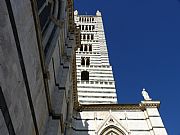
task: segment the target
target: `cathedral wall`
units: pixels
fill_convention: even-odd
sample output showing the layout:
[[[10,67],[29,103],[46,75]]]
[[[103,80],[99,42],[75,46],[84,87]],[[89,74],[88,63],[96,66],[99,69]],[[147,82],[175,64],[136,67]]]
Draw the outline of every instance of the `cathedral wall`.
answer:
[[[4,118],[2,112],[0,110],[0,130],[2,135],[7,135],[8,134],[8,130],[6,126]]]
[[[159,135],[167,135],[167,133],[162,122],[162,120],[160,116],[159,115],[157,108],[147,108],[147,110],[106,110],[108,111],[103,110],[89,111],[85,111],[74,113],[73,126],[74,132],[78,135],[82,135],[86,134],[93,135],[98,135],[102,129],[106,128],[109,125],[113,125],[123,130],[128,133],[131,133],[131,135]],[[110,118],[114,120],[110,121]],[[150,114],[151,112],[151,115],[147,115]]]
[[[8,11],[5,1],[4,0],[1,2],[1,6],[0,10],[1,16],[2,21],[0,21],[0,40],[1,38],[0,45],[0,85],[2,89],[2,90],[9,113],[11,117],[12,123],[14,127],[15,132],[19,135],[29,134],[30,135],[34,133],[35,131],[29,105],[26,91],[25,84],[22,73],[21,66],[19,62],[20,61],[19,57],[19,53],[17,49],[16,42],[17,42],[14,36],[12,28],[12,25],[9,18]],[[28,42],[25,37],[21,43],[23,42],[22,47],[26,45],[25,41]],[[19,10],[22,11],[23,4],[19,5]],[[24,24],[22,18],[17,18],[22,21],[21,24],[18,24],[19,26]],[[34,29],[31,24],[27,29],[33,29]],[[25,29],[23,35],[27,35],[26,31]],[[27,19],[29,17],[28,13],[27,15]],[[32,31],[31,35],[34,31],[32,30]],[[28,4],[29,3],[24,3],[24,4]],[[1,98],[2,100],[2,96],[1,94]],[[9,118],[8,116],[6,120]]]
[[[37,37],[35,29],[35,25],[33,17],[32,9],[31,4],[29,0],[19,0],[17,1],[12,1],[12,5],[13,11],[14,16],[18,34],[19,39],[23,57],[24,61],[25,68],[29,85],[32,101],[34,107],[34,111],[39,131],[43,131],[45,129],[43,129],[47,120],[48,116],[47,102],[46,102],[43,78],[40,60],[40,55],[38,49]]]
[[[71,61],[64,62],[64,56],[67,56],[68,51],[68,57],[71,58],[75,47],[75,41],[67,42],[66,44],[71,46],[70,51],[65,50],[65,40],[68,35],[61,31],[68,31],[66,26],[58,27],[51,44],[52,48],[50,48],[51,55],[49,55],[50,63],[45,63],[45,68],[41,61],[46,61],[44,56],[42,58],[38,47],[40,44],[38,41],[37,32],[35,28],[34,15],[32,9],[32,1],[28,0],[6,1],[2,0],[0,6],[0,81],[0,134],[9,135],[8,131],[20,135],[34,135],[39,133],[41,135],[61,134],[65,128],[64,124],[67,117],[68,97],[72,90],[71,70]],[[63,13],[66,14],[65,12],[66,2],[63,2],[62,9],[64,9]],[[48,85],[45,86],[44,78],[46,78]],[[47,74],[44,74],[43,67],[47,70]],[[65,23],[67,23],[69,19],[65,19]],[[45,92],[48,86],[48,94]],[[61,34],[59,37],[58,29]],[[56,23],[51,21],[51,25],[53,23]],[[49,99],[50,106],[48,103]],[[9,125],[10,129],[7,128]]]

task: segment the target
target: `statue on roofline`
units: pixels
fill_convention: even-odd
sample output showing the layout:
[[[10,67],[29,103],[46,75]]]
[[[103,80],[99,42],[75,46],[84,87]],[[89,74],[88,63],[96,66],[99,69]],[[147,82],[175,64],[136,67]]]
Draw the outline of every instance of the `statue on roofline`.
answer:
[[[145,89],[144,87],[142,91],[142,96],[143,96],[145,101],[151,101],[153,99],[151,98],[150,98],[148,93]]]

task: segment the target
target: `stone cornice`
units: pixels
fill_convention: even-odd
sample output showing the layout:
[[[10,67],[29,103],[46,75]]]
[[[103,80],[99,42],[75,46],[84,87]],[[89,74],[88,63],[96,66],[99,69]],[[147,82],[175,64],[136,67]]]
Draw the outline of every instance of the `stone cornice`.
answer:
[[[160,101],[141,101],[141,103],[139,104],[89,104],[85,105],[79,104],[79,106],[75,109],[78,111],[94,111],[103,110],[101,111],[110,110],[146,110],[146,108],[159,108],[160,106]]]
[[[102,111],[107,110],[133,110],[131,109],[135,110],[139,110],[140,108],[139,104],[90,104],[86,105],[80,105],[78,109],[80,110],[78,111],[91,111],[95,110],[93,111],[100,110],[104,110]]]
[[[139,104],[144,111],[146,108],[159,108],[160,106],[160,101],[141,101],[141,103]]]

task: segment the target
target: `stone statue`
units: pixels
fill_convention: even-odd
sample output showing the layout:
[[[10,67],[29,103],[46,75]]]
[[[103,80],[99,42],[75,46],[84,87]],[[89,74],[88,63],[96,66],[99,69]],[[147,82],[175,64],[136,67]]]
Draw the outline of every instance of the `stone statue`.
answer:
[[[142,91],[142,95],[144,98],[144,100],[148,101],[152,100],[149,96],[149,95],[146,91],[144,87]]]
[[[96,16],[101,16],[101,12],[98,10],[97,9]]]

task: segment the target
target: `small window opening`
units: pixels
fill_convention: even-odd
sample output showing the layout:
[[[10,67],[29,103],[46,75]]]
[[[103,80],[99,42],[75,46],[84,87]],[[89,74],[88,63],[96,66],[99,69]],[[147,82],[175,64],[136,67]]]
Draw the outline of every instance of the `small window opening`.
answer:
[[[85,40],[86,39],[86,35],[84,33],[83,35],[83,39]]]
[[[81,59],[81,65],[85,65],[85,58],[83,56]]]
[[[84,51],[87,51],[87,45],[84,46]]]
[[[85,30],[88,30],[88,26],[87,24]]]
[[[92,45],[89,45],[89,51],[92,51]]]
[[[91,32],[91,25],[89,25],[89,29]]]
[[[88,33],[87,38],[88,41],[90,39],[90,35]]]
[[[86,59],[86,66],[89,66],[90,64],[90,58],[88,56]]]
[[[91,35],[91,40],[95,39],[94,38],[94,35],[92,33]]]
[[[95,25],[93,25],[92,28],[93,31],[95,29]]]
[[[82,71],[81,74],[81,80],[89,80],[89,72],[85,71]]]
[[[81,45],[80,50],[81,51],[83,51],[83,45]]]

